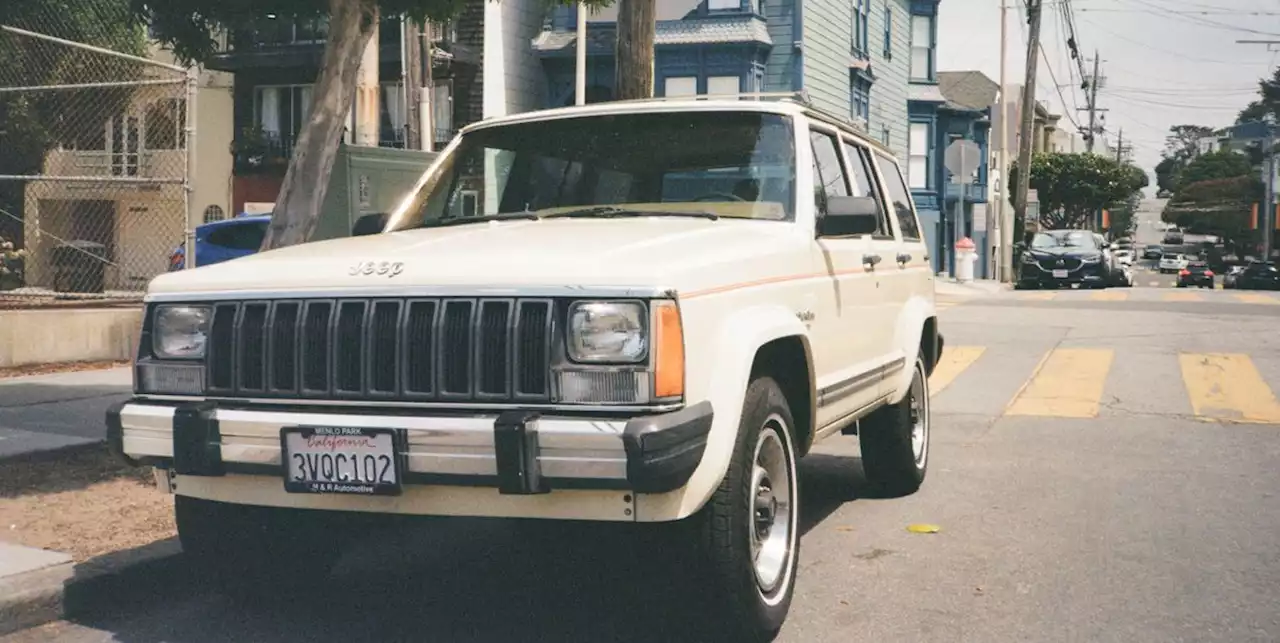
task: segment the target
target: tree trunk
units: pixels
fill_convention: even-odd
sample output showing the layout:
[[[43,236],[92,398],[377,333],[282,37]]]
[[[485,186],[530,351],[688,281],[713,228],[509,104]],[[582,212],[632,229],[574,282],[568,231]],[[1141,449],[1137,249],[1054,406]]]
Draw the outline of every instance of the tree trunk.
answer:
[[[403,83],[407,104],[406,121],[407,127],[406,148],[416,150],[423,149],[420,127],[421,89],[424,85],[423,74],[421,24],[406,18],[401,34],[405,39],[404,55],[406,59],[405,66],[407,73]]]
[[[378,23],[378,8],[376,0],[329,0],[330,16],[327,39],[308,119],[301,130],[273,212],[270,225],[262,246],[263,251],[306,242],[314,231],[327,190],[329,178],[353,102],[357,75],[363,51]]]
[[[615,99],[620,100],[649,98],[654,95],[654,44],[656,24],[655,0],[620,0],[617,20],[616,61],[615,74],[616,84]]]

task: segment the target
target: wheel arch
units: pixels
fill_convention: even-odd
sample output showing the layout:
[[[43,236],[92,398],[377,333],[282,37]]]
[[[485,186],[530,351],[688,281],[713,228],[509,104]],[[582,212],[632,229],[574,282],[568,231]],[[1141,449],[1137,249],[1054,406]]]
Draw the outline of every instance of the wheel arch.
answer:
[[[696,512],[706,503],[727,473],[739,429],[746,392],[753,378],[765,372],[775,377],[792,407],[797,455],[806,451],[812,440],[816,405],[812,349],[807,326],[798,319],[795,312],[782,306],[769,305],[744,309],[728,316],[704,337],[714,346],[697,360],[703,363],[716,365],[707,371],[703,398],[711,401],[714,411],[714,418],[702,459],[687,484],[680,489],[661,494],[638,494],[636,498],[636,520],[646,522],[678,520]],[[800,374],[804,375],[802,384],[796,380]]]

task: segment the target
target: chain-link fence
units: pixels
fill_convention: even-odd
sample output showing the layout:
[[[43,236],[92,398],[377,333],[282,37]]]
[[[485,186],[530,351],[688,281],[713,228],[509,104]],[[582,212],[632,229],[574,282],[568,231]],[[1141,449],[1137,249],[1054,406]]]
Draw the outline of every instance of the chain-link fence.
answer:
[[[188,149],[194,138],[195,82],[184,67],[163,61],[164,53],[149,42],[146,28],[128,13],[128,3],[117,0],[66,0],[58,3],[26,2],[15,11],[7,9],[0,24],[0,307],[52,305],[62,301],[137,301],[149,280],[179,261],[188,228]]]

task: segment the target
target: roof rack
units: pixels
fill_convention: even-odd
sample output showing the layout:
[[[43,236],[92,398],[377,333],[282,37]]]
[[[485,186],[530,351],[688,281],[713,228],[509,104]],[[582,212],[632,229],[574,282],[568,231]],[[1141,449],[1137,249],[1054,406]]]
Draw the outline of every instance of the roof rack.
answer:
[[[758,100],[775,100],[781,102],[793,102],[801,104],[806,107],[814,108],[806,90],[798,91],[776,92],[737,92],[714,94],[706,94],[652,97],[609,101],[607,102],[640,102],[686,100],[700,100],[724,98]]]
[[[655,97],[609,101],[618,103],[687,100],[729,99],[742,100],[754,100],[784,102],[794,103],[819,114],[825,119],[851,127],[861,133],[869,136],[869,129],[866,122],[862,118],[854,119],[838,116],[814,104],[811,100],[806,89],[797,91],[759,92],[745,92],[672,96]]]

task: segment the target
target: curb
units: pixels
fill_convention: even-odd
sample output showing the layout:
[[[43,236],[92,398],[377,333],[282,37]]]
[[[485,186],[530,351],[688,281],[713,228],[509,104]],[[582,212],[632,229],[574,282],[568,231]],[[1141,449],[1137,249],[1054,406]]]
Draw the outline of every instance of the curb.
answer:
[[[129,603],[138,592],[153,591],[160,585],[175,586],[170,581],[183,571],[181,548],[176,537],[131,550],[109,554],[76,565],[69,557],[55,552],[43,552],[51,559],[62,559],[60,562],[0,578],[0,636],[35,627],[70,616],[101,609],[112,604]]]

